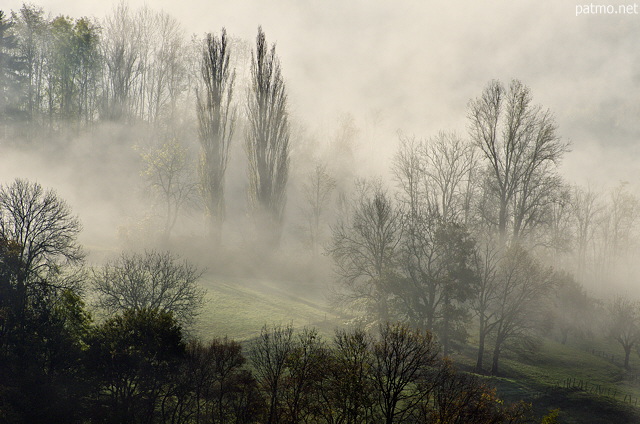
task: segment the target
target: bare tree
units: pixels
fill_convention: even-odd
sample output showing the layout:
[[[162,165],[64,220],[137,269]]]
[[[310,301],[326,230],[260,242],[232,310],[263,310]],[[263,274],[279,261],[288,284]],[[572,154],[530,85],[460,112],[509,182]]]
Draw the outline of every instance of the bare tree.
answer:
[[[321,380],[325,378],[327,350],[316,329],[305,328],[293,339],[293,345],[286,362],[287,374],[284,381],[283,398],[285,409],[282,422],[291,423],[312,422],[318,406],[318,388]]]
[[[336,181],[327,172],[326,165],[318,163],[307,175],[302,187],[304,197],[306,202],[303,209],[304,214],[307,221],[307,230],[312,250],[314,255],[318,255],[320,246],[323,240],[323,226],[326,213],[327,205],[331,195],[336,186]]]
[[[145,63],[144,74],[144,79],[145,86],[140,88],[142,92],[140,117],[151,123],[172,122],[176,111],[176,105],[178,98],[185,89],[186,69],[183,63],[183,53],[185,45],[181,28],[177,20],[164,12],[152,12],[145,8],[140,13],[146,13],[150,17],[141,20],[146,27],[144,31],[149,55]]]
[[[23,267],[20,271],[19,278],[23,282],[35,275],[56,271],[61,261],[71,264],[77,264],[83,259],[84,255],[81,248],[77,242],[77,237],[81,230],[81,225],[77,217],[73,216],[67,203],[58,197],[54,190],[45,190],[40,184],[17,178],[12,184],[0,186],[0,237],[15,244],[19,250],[18,258]]]
[[[630,248],[637,239],[636,223],[640,217],[640,200],[628,190],[627,183],[623,182],[610,192],[610,200],[599,223],[599,249],[596,261],[596,275],[603,280],[607,279],[616,271],[621,271],[618,266],[628,257]],[[634,263],[635,258],[631,258]]]
[[[608,328],[609,336],[621,345],[625,352],[624,367],[629,369],[629,359],[632,349],[640,343],[640,304],[636,301],[617,295],[608,307],[609,315],[609,319]]]
[[[117,120],[130,118],[132,114],[132,99],[136,82],[141,72],[140,62],[141,58],[140,43],[141,32],[139,27],[132,16],[128,7],[124,3],[120,3],[114,10],[112,15],[107,17],[104,24],[104,30],[101,44],[103,57],[105,62],[105,72],[103,92],[103,115],[108,119]]]
[[[574,223],[576,262],[576,276],[581,281],[587,274],[587,260],[589,249],[594,241],[595,231],[603,209],[598,193],[597,193],[589,187],[583,189],[577,186],[574,186],[570,200],[571,204],[571,213]]]
[[[328,252],[333,258],[340,281],[345,290],[340,299],[347,305],[361,310],[365,315],[366,319],[388,321],[391,313],[389,302],[390,291],[389,284],[396,270],[399,251],[398,247],[402,237],[402,213],[393,203],[379,181],[372,184],[360,183],[357,196],[351,206],[351,216],[341,218],[332,230],[333,236]]]
[[[182,261],[171,253],[150,251],[143,254],[123,253],[117,258],[108,262],[100,269],[95,270],[93,276],[93,286],[96,292],[98,306],[111,315],[126,310],[157,310],[173,313],[179,323],[186,327],[191,326],[204,303],[205,290],[197,285],[197,281],[203,273],[187,261]]]
[[[556,126],[552,113],[533,104],[529,88],[514,79],[507,90],[499,81],[494,80],[487,85],[480,98],[471,101],[469,108],[470,131],[472,139],[479,148],[488,166],[486,187],[495,204],[495,222],[491,222],[505,242],[508,235],[516,240],[525,235],[527,231],[543,221],[546,208],[553,200],[553,192],[559,185],[559,178],[556,171],[557,165],[568,148],[568,144],[560,140],[556,134]]]
[[[544,267],[520,246],[516,245],[508,248],[504,253],[498,268],[494,302],[491,308],[494,313],[487,317],[486,326],[492,329],[494,344],[491,373],[497,376],[500,356],[507,344],[515,339],[523,343],[530,342],[533,333],[539,326],[543,312],[544,301],[554,285],[552,269]]]
[[[192,167],[188,157],[187,149],[182,146],[179,141],[174,139],[165,143],[142,154],[143,161],[146,166],[142,173],[150,186],[162,199],[166,209],[163,230],[163,238],[167,241],[182,209],[195,199],[197,185],[193,178],[191,171]]]
[[[284,81],[282,77],[279,59],[277,58],[274,44],[269,51],[264,33],[260,26],[256,40],[256,51],[251,63],[251,84],[248,93],[247,113],[248,123],[245,145],[249,163],[249,197],[251,206],[260,226],[266,231],[268,244],[279,245],[281,234],[286,196],[290,157],[290,126],[288,118],[287,99]]]
[[[251,350],[251,361],[253,365],[259,385],[267,397],[269,406],[268,409],[267,424],[279,423],[282,410],[281,404],[283,400],[284,383],[287,361],[294,345],[293,340],[293,327],[290,325],[284,326],[275,326],[270,329],[265,325],[262,329],[259,338],[254,344]]]
[[[329,363],[325,370],[325,377],[321,391],[321,398],[323,417],[327,423],[363,424],[376,421],[371,413],[374,402],[375,390],[370,372],[372,368],[373,360],[371,353],[371,338],[363,329],[348,330],[336,330],[333,346],[329,353]]]
[[[27,130],[28,139],[32,140],[35,135],[34,131],[37,124],[42,124],[41,120],[43,109],[46,51],[47,40],[50,39],[48,23],[45,19],[43,8],[32,5],[23,4],[19,11],[11,16],[16,23],[16,34],[20,51],[26,66],[26,91],[27,97],[25,110],[29,124]]]
[[[235,128],[237,109],[232,106],[233,87],[235,78],[235,71],[230,69],[230,53],[226,31],[223,27],[220,38],[208,33],[202,53],[201,74],[203,89],[196,92],[197,98],[197,109],[199,136],[201,147],[201,158],[199,170],[202,194],[204,199],[209,234],[216,242],[220,241],[222,226],[225,216],[225,193],[224,189],[226,169],[229,157],[229,149]]]
[[[469,224],[472,216],[472,200],[477,182],[477,161],[475,147],[454,133],[442,132],[426,141],[400,135],[401,145],[394,159],[393,170],[401,189],[400,199],[406,204],[410,215],[427,214],[440,217],[446,221]]]
[[[438,214],[446,221],[468,224],[471,213],[471,200],[477,161],[474,146],[464,140],[455,133],[440,132],[437,136],[430,139],[422,146],[424,188],[423,188],[429,211]]]
[[[406,325],[385,323],[380,329],[380,338],[372,343],[373,358],[372,377],[378,396],[378,405],[382,414],[382,422],[389,424],[396,422],[404,422],[415,410],[421,403],[426,401],[434,388],[436,380],[432,374],[431,370],[438,363],[439,349],[430,332],[414,331],[409,329]]]
[[[502,249],[495,243],[491,239],[480,241],[477,246],[473,255],[472,264],[477,277],[475,289],[475,295],[471,300],[471,308],[478,318],[478,349],[475,370],[480,374],[483,370],[483,362],[486,343],[489,336],[499,321],[495,318],[498,312],[494,305],[499,301],[498,270],[502,256]]]

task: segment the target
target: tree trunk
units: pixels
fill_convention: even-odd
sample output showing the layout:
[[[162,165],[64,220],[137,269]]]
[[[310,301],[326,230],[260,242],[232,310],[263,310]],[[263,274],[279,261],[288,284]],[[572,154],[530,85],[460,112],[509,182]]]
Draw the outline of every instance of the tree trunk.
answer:
[[[498,366],[499,364],[500,346],[499,342],[496,342],[496,345],[493,352],[492,366],[491,370],[491,374],[495,376],[498,375],[499,368]]]
[[[568,337],[569,330],[567,329],[561,329],[561,336],[562,336],[561,340],[561,344],[564,345],[566,344]]]
[[[625,353],[624,368],[627,369],[629,369],[629,361],[631,350],[631,346],[626,346],[624,347]]]
[[[479,339],[478,346],[477,361],[475,369],[476,373],[482,373],[483,369],[483,359],[485,347],[485,331],[484,326],[485,328],[484,319],[481,317],[480,322]]]

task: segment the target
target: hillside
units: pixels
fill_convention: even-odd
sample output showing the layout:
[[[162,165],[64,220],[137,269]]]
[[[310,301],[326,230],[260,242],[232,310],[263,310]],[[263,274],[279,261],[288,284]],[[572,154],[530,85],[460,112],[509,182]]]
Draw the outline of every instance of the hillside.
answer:
[[[552,409],[560,408],[559,420],[563,423],[640,423],[640,356],[634,354],[631,360],[632,369],[637,370],[637,375],[633,372],[625,373],[622,367],[619,347],[609,341],[600,339],[580,342],[571,341],[565,345],[545,338],[535,352],[506,353],[501,362],[501,377],[485,377],[488,383],[496,387],[500,397],[510,401],[523,399],[532,403],[536,417],[542,417]],[[208,274],[201,283],[208,289],[208,303],[200,318],[197,332],[204,338],[225,336],[245,342],[258,335],[263,324],[292,323],[297,328],[308,326],[316,327],[326,339],[330,339],[335,328],[347,320],[338,316],[329,306],[325,298],[312,286],[255,279],[220,278]],[[464,370],[471,371],[475,361],[475,348],[470,344],[452,358]]]

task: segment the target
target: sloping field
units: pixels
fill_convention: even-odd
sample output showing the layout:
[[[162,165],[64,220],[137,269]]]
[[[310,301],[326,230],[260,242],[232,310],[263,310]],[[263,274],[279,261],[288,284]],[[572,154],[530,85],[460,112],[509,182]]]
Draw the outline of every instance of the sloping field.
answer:
[[[342,321],[329,307],[326,300],[318,291],[316,287],[295,285],[279,284],[270,281],[251,279],[223,278],[207,275],[200,282],[207,290],[207,303],[199,319],[197,333],[206,340],[207,338],[228,336],[239,341],[247,340],[258,335],[263,325],[292,323],[297,329],[307,326],[317,327],[321,333],[331,336],[336,326]]]

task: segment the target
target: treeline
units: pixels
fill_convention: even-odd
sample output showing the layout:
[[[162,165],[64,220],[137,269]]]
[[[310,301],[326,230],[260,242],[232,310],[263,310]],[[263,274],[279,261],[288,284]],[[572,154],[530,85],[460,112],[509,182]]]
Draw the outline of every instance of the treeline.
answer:
[[[13,184],[0,187],[0,421],[13,423],[88,422],[119,423],[361,423],[440,422],[512,423],[528,422],[529,408],[525,403],[505,405],[488,386],[474,376],[456,371],[449,359],[443,359],[433,334],[401,324],[381,324],[376,333],[362,330],[338,330],[332,342],[326,342],[311,328],[295,334],[291,326],[264,327],[257,339],[249,343],[249,360],[243,355],[241,344],[225,338],[204,342],[185,335],[183,323],[190,323],[203,294],[194,286],[198,271],[168,254],[123,255],[90,274],[82,267],[83,253],[76,239],[81,227],[65,202],[52,191],[25,180],[16,180]],[[106,319],[95,322],[84,301],[86,287],[94,287]]]
[[[67,128],[76,130],[88,127],[100,120],[140,120],[151,123],[172,118],[189,87],[189,58],[184,56],[188,50],[179,24],[171,16],[146,9],[133,13],[123,3],[102,23],[88,18],[77,19],[65,16],[48,17],[41,7],[26,4],[9,16],[2,13],[0,39],[2,55],[2,116],[19,123],[26,137],[31,140]]]

